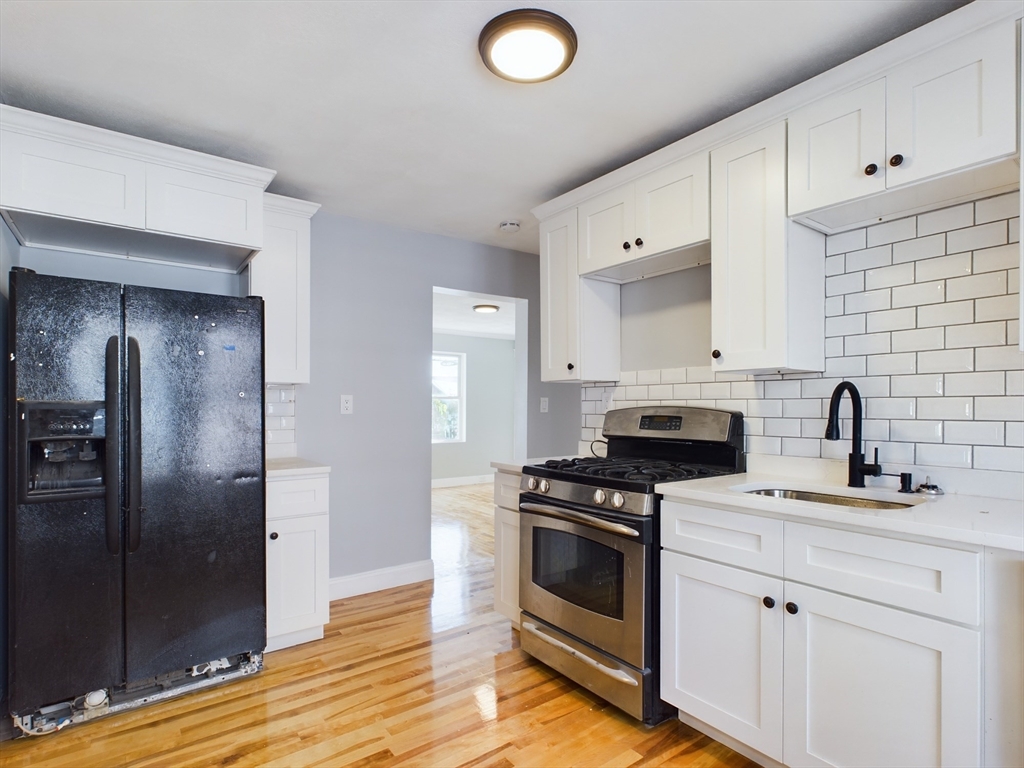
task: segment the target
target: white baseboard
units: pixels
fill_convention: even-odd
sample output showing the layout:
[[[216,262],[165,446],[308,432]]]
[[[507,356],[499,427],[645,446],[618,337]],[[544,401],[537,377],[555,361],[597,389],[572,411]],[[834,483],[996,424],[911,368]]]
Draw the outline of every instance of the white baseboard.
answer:
[[[323,639],[323,624],[318,626],[268,638],[266,652],[272,652],[296,645]]]
[[[329,597],[331,601],[419,582],[432,580],[434,576],[434,568],[433,561],[429,559],[330,579],[329,586]]]
[[[431,484],[431,488],[440,488],[480,484],[492,482],[494,477],[494,471],[490,473],[476,476],[432,479]]]

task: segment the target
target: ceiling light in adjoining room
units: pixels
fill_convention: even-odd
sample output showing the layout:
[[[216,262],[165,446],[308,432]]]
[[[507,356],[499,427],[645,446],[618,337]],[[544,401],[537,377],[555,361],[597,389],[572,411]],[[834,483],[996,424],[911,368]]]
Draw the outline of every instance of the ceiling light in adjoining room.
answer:
[[[479,39],[479,52],[486,66],[495,74],[505,79],[527,83],[548,80],[562,73],[571,64],[577,49],[577,38],[572,26],[562,18],[547,11],[536,9],[518,9],[499,15],[485,25]]]
[[[500,308],[496,305],[490,304],[479,304],[473,306],[473,310],[479,313],[490,314],[498,312]]]

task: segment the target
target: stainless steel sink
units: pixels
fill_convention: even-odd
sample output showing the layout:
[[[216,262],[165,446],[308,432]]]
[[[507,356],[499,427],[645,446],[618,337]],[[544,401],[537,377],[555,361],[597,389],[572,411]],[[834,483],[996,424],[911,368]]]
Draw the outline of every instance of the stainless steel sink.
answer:
[[[746,491],[746,493],[777,498],[796,500],[851,507],[888,510],[909,508],[914,505],[909,504],[840,495],[789,489],[781,489],[774,488]]]

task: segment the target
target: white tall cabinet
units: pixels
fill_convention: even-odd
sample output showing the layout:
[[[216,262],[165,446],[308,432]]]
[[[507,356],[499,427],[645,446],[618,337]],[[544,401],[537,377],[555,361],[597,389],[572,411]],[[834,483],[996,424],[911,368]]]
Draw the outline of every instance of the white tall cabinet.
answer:
[[[786,213],[786,123],[781,121],[711,152],[712,368],[724,371],[824,371],[824,236],[789,220]]]
[[[264,217],[263,248],[248,264],[249,295],[263,296],[265,304],[265,378],[270,383],[310,383],[310,219],[319,208],[319,204],[264,193]]]

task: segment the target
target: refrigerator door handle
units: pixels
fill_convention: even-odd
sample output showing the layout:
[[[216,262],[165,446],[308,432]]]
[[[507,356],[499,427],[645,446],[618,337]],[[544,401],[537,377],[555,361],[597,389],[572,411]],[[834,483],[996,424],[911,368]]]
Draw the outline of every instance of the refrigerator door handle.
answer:
[[[105,489],[105,514],[106,544],[109,554],[116,555],[120,554],[120,463],[119,459],[120,427],[120,379],[119,336],[112,336],[107,340],[105,356]]]
[[[142,465],[141,434],[141,393],[140,348],[137,339],[129,337],[127,342],[128,354],[128,382],[127,386],[128,404],[127,427],[127,459],[128,463],[127,480],[128,507],[127,540],[127,551],[132,554],[139,548],[141,541]]]

